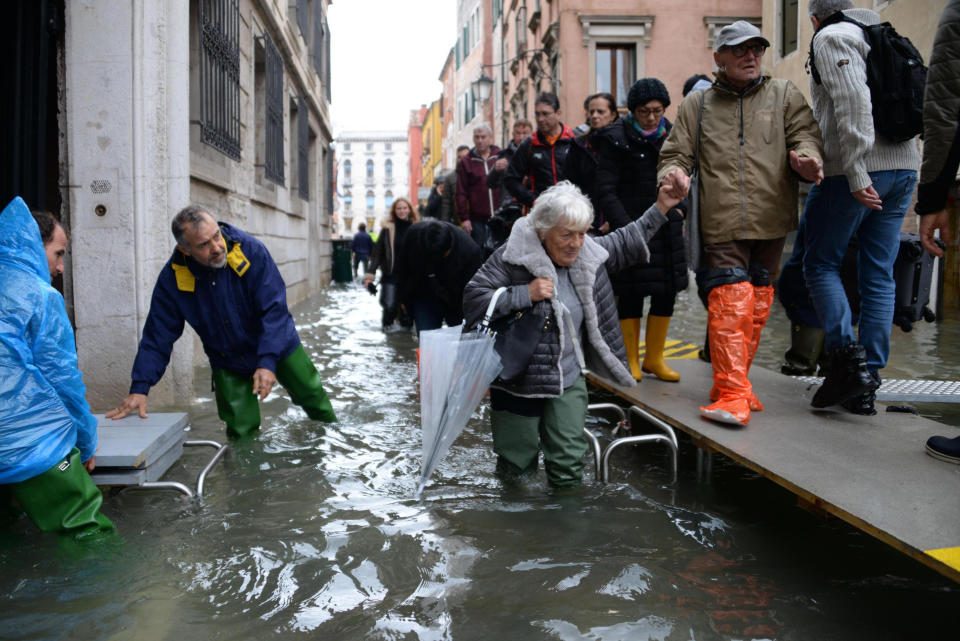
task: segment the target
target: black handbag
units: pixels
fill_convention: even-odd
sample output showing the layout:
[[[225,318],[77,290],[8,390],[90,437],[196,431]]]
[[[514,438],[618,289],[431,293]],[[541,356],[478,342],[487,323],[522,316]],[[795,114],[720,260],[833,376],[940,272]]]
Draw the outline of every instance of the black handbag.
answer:
[[[543,333],[551,330],[553,326],[552,315],[539,312],[533,307],[518,311],[491,322],[491,318],[498,299],[508,289],[502,286],[494,294],[479,328],[480,332],[492,332],[494,336],[494,348],[500,357],[503,368],[497,380],[506,383],[516,382],[524,376]]]

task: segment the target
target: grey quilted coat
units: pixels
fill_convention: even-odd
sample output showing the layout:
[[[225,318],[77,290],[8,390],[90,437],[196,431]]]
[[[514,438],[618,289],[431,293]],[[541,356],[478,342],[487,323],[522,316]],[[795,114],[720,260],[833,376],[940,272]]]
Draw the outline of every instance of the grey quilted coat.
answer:
[[[636,383],[629,371],[612,287],[609,275],[629,266],[649,260],[648,241],[667,220],[654,204],[637,220],[608,235],[595,238],[587,236],[577,259],[569,269],[569,276],[583,308],[583,342],[585,363],[591,372],[625,386],[632,386]],[[496,289],[504,285],[509,291],[498,300],[493,319],[531,307],[528,285],[536,277],[548,278],[556,282],[556,269],[528,218],[521,218],[514,225],[507,242],[488,259],[468,284],[464,293],[464,316],[467,327],[473,328],[479,324]],[[491,386],[521,397],[557,397],[563,394],[560,358],[568,338],[558,299],[537,301],[538,309],[558,320],[543,334],[526,373],[521,379],[510,384],[495,383]]]

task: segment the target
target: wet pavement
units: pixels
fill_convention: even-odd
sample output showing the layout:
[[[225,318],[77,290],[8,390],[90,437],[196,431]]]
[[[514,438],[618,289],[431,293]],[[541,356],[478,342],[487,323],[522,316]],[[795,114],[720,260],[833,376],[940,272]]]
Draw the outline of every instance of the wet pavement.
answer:
[[[793,496],[745,469],[716,456],[710,484],[696,482],[694,447],[681,440],[679,481],[671,485],[666,456],[654,448],[618,453],[611,467],[615,482],[603,487],[589,479],[580,493],[557,495],[546,490],[543,475],[518,488],[504,488],[494,475],[487,407],[483,405],[432,478],[421,502],[414,499],[420,463],[419,407],[413,337],[407,332],[381,333],[376,301],[356,285],[329,288],[294,310],[304,344],[320,369],[340,422],[324,427],[312,422],[279,391],[263,402],[264,427],[257,441],[239,443],[209,477],[205,499],[198,503],[168,492],[110,492],[104,507],[123,538],[80,549],[38,534],[23,517],[0,534],[0,639],[122,639],[155,640],[299,638],[404,640],[543,639],[665,640],[760,639],[956,639],[960,590],[936,574],[835,519],[827,521],[796,508]],[[948,324],[917,327],[910,335],[896,330],[889,377],[960,378],[960,364],[940,355],[959,328]],[[209,389],[209,369],[197,375],[197,399],[189,408],[193,438],[225,438]],[[693,342],[702,340],[703,310],[691,292],[683,295],[669,336]],[[762,343],[757,364],[776,367],[785,346],[787,323],[778,306]],[[201,468],[203,453],[187,453],[165,478],[191,479]],[[953,501],[955,491],[931,487]]]

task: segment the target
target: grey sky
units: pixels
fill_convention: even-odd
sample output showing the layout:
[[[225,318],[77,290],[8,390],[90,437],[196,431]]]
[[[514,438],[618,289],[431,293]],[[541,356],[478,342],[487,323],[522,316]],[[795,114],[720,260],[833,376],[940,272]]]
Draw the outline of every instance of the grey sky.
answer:
[[[329,9],[328,20],[331,32],[332,116],[335,135],[346,130],[406,130],[410,110],[438,99],[443,87],[437,79],[446,56],[456,39],[456,0],[334,0]]]

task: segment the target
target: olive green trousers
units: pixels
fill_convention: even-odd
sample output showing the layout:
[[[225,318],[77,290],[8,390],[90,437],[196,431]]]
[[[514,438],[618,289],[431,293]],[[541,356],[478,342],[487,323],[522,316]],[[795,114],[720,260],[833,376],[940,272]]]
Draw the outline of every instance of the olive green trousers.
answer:
[[[260,427],[261,419],[258,396],[253,393],[253,380],[251,376],[243,376],[224,369],[213,369],[213,378],[219,417],[226,423],[228,435],[237,438],[251,435]],[[333,408],[323,388],[319,373],[301,345],[290,355],[277,363],[276,379],[288,391],[293,402],[303,408],[311,419],[326,422],[334,422],[336,418]]]
[[[91,540],[113,532],[115,525],[99,511],[102,501],[102,495],[83,466],[78,448],[73,448],[65,459],[45,472],[24,481],[9,485],[10,492],[28,516],[41,531],[56,532],[71,536],[78,541]]]
[[[536,471],[539,451],[543,451],[544,465],[549,483],[556,488],[582,485],[583,458],[588,446],[583,430],[585,422],[588,400],[585,378],[581,377],[567,388],[560,397],[543,399],[522,399],[494,389],[491,396],[492,405],[491,422],[494,441],[494,450],[498,455],[498,473],[509,479]]]

